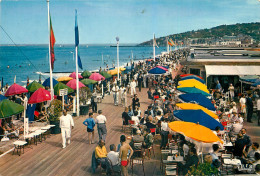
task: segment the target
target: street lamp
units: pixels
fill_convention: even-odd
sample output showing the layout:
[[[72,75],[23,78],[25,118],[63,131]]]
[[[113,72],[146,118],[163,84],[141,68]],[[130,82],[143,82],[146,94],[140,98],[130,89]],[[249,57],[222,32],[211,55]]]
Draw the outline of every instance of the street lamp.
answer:
[[[116,37],[117,45],[117,71],[118,69],[117,79],[119,82],[119,37]],[[120,84],[119,83],[119,85],[120,85]]]

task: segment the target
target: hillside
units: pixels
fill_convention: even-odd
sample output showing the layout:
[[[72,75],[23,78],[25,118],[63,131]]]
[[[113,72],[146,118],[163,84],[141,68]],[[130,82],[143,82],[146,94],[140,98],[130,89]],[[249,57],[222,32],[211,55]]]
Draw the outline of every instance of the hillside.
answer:
[[[188,39],[189,38],[215,38],[215,39],[223,37],[224,35],[231,36],[236,36],[240,34],[248,35],[255,39],[258,44],[260,40],[260,22],[255,22],[257,23],[245,23],[239,24],[239,23],[232,25],[222,25],[208,29],[202,29],[195,31],[194,30],[182,33],[169,35],[164,37],[156,38],[157,44],[161,46],[165,46],[166,44],[166,37],[168,37],[174,40],[179,41],[184,41]],[[154,43],[150,40],[139,44],[137,45],[139,46],[150,46]]]

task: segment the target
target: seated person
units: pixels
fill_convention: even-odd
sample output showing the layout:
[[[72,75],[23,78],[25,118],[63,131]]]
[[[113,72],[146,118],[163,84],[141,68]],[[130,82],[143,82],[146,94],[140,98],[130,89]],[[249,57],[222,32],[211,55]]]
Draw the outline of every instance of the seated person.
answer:
[[[257,142],[253,142],[252,146],[251,147],[252,149],[247,153],[249,154],[245,154],[245,160],[249,161],[250,162],[254,162],[255,160],[255,153],[260,153],[259,148],[259,144]]]
[[[140,122],[139,119],[137,115],[138,115],[138,112],[136,111],[134,111],[134,114],[131,118],[131,120],[135,122],[134,125],[137,126],[141,123]]]
[[[104,145],[104,141],[102,140],[100,140],[98,145],[95,149],[95,156],[97,160],[98,163],[100,163],[102,168],[106,169],[108,175],[111,171],[111,167],[109,162],[107,158],[107,151]]]
[[[217,153],[218,155],[219,149],[219,145],[218,144],[214,144],[212,145],[213,151],[214,152],[210,154],[212,157],[212,164],[215,168],[219,168],[221,164],[220,160],[219,159]]]
[[[152,119],[152,116],[148,116],[148,118],[146,118],[146,122],[145,127],[146,125],[147,129],[156,128],[156,125],[152,123],[153,122],[149,119]]]
[[[154,117],[158,120],[157,121],[161,120],[162,117],[161,112],[162,111],[158,111],[156,116]]]
[[[243,126],[240,122],[239,124],[239,120],[236,120],[234,124],[233,123],[230,129],[230,137],[237,135],[243,127]]]
[[[195,148],[191,148],[189,152],[190,157],[189,158],[186,162],[187,163],[183,165],[182,163],[178,163],[178,175],[186,175],[190,169],[191,165],[192,166],[198,167],[197,166],[199,163],[199,159],[197,155],[197,152]]]
[[[119,157],[119,152],[116,152],[116,146],[113,144],[111,144],[110,147],[110,151],[107,155],[107,157],[110,161],[113,169],[116,170],[120,170]]]
[[[135,127],[133,130],[133,135],[132,139],[130,143],[130,145],[133,149],[134,150],[139,150],[142,148],[140,147],[136,147],[135,148],[134,143],[143,143],[144,142],[144,138],[141,134],[141,131],[136,129]]]
[[[149,128],[146,128],[144,137],[143,148],[148,149],[153,143],[153,139],[154,139],[152,134]]]

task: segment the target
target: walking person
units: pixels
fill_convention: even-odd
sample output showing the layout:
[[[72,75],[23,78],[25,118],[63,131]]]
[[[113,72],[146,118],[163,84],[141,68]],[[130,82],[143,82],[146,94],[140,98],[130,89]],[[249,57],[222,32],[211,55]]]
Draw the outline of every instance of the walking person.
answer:
[[[234,97],[234,87],[231,83],[229,87],[230,88],[228,88],[230,96],[231,101],[233,101]]]
[[[95,122],[93,118],[93,114],[91,111],[89,114],[89,118],[86,119],[83,123],[86,127],[87,125],[87,130],[88,134],[89,144],[94,144],[94,132]]]
[[[132,82],[130,84],[131,94],[131,98],[135,93],[136,95],[136,88],[135,90],[136,86],[136,83],[134,79],[132,79]]]
[[[112,90],[114,99],[114,105],[117,106],[118,106],[118,100],[119,92],[119,88],[115,82],[113,85],[113,86]]]
[[[252,123],[252,117],[253,111],[253,107],[252,94],[249,94],[249,95],[246,101],[247,111],[247,122]]]
[[[97,111],[97,93],[95,88],[92,94],[91,101],[91,103],[93,112],[96,113]]]
[[[66,141],[68,145],[69,143],[70,145],[71,131],[71,127],[73,130],[74,126],[74,122],[71,115],[69,114],[67,114],[67,110],[65,109],[63,110],[63,114],[60,118],[60,124],[62,139],[62,143],[63,147],[61,148],[65,148],[66,146]]]
[[[99,136],[99,140],[101,140],[105,141],[107,133],[106,124],[107,119],[106,118],[103,114],[102,116],[102,110],[99,110],[98,113],[99,114],[96,118],[98,132]]]
[[[138,78],[137,78],[139,90],[140,93],[141,91],[143,79],[143,76],[142,78],[141,74],[139,74]]]

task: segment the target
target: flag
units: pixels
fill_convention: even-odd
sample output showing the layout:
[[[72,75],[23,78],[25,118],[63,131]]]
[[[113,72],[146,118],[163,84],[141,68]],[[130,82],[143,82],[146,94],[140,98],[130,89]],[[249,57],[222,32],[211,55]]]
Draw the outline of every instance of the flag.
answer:
[[[78,47],[79,43],[79,34],[77,20],[77,10],[75,10],[75,46]],[[79,55],[79,51],[78,53],[78,59],[77,57],[78,61],[78,66],[82,69],[83,69],[81,60]]]
[[[56,41],[55,38],[52,26],[51,17],[50,15],[50,52],[51,56],[50,54],[51,64],[52,71],[54,68],[54,63],[55,59],[54,50],[54,46]]]
[[[155,47],[159,48],[156,42],[156,39],[154,34],[153,45],[153,46],[157,46]]]
[[[173,44],[171,46],[175,45],[175,44],[172,39],[170,39],[170,43]]]
[[[174,43],[172,39],[169,39],[168,42],[169,45],[172,46],[174,45]]]

